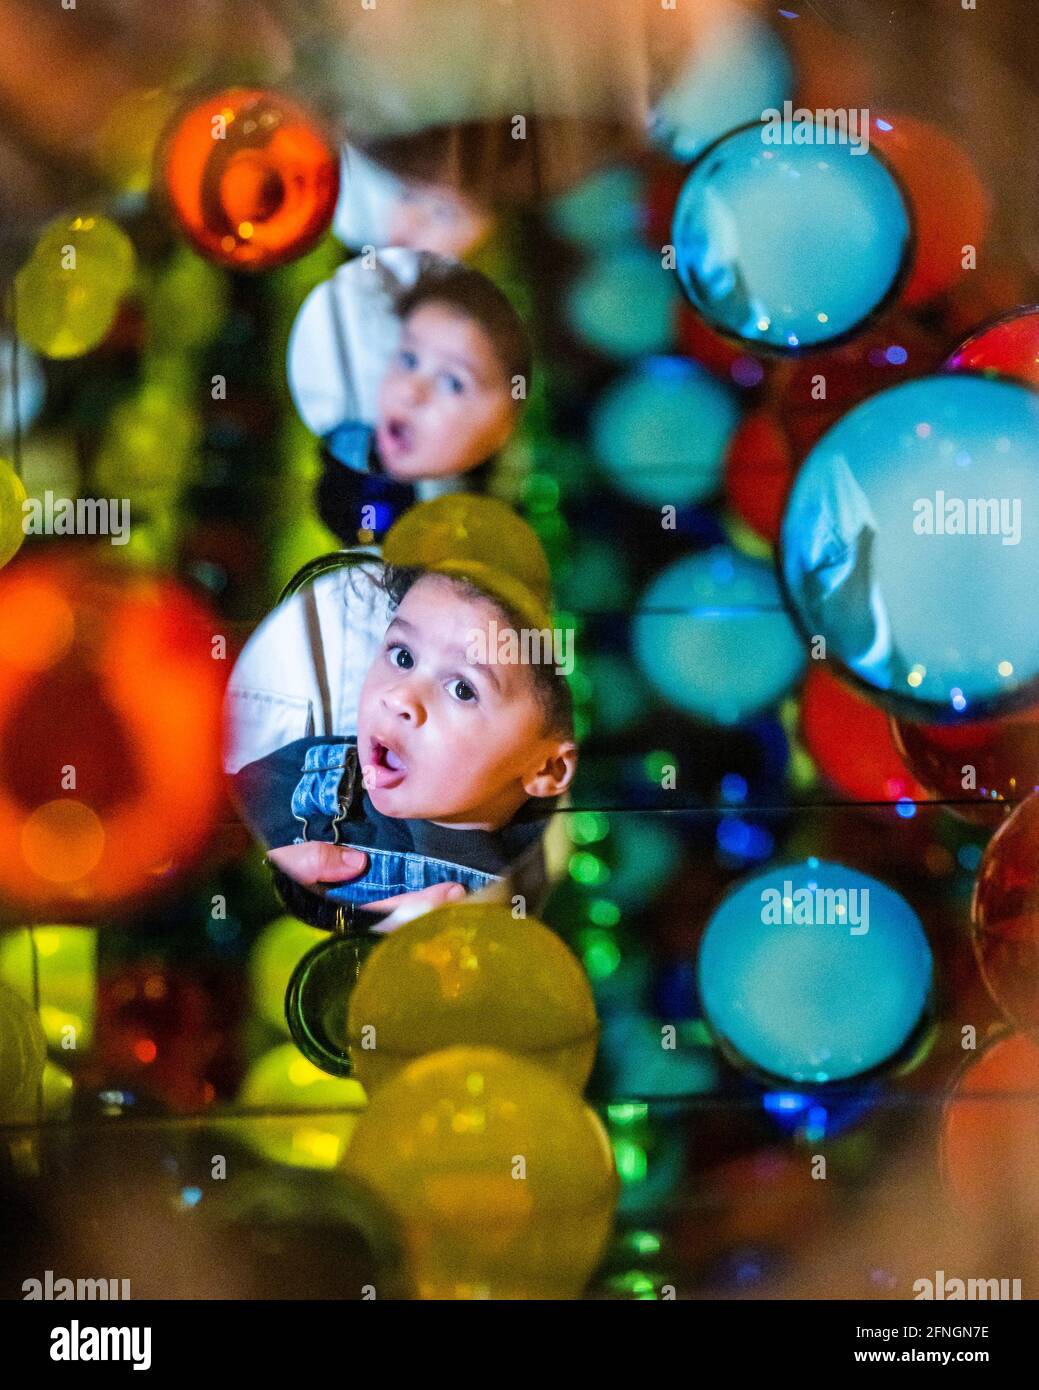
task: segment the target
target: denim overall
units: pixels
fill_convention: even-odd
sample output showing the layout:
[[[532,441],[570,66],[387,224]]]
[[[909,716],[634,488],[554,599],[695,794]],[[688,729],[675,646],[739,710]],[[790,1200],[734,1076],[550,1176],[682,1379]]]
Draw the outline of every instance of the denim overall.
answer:
[[[356,747],[351,744],[318,744],[306,749],[303,772],[292,795],[291,810],[301,828],[294,843],[318,839],[359,849],[369,857],[369,867],[361,878],[327,888],[324,896],[333,901],[364,905],[445,882],[458,882],[472,893],[500,880],[500,876],[399,848],[385,849],[364,842],[374,829],[368,821],[355,819],[362,793]],[[355,817],[348,819],[352,809]]]

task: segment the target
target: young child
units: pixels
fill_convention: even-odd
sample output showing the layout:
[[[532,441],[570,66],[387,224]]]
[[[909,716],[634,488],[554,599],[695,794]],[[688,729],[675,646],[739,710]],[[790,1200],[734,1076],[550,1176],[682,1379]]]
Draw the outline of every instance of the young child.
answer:
[[[396,611],[360,691],[356,737],[302,738],[239,770],[233,782],[249,823],[273,851],[279,868],[292,879],[294,858],[302,863],[314,840],[364,851],[368,864],[362,876],[327,888],[323,896],[332,903],[368,906],[449,882],[474,892],[498,880],[541,837],[545,807],[570,785],[576,766],[570,694],[565,677],[547,662],[500,664],[493,660],[496,637],[504,628],[548,630],[548,616],[522,586],[475,564],[448,563],[431,570],[387,570],[385,581]],[[301,908],[295,894],[292,909],[325,926],[316,901]]]
[[[481,468],[504,446],[516,427],[521,398],[513,390],[517,377],[528,383],[532,357],[526,330],[505,295],[482,274],[453,262],[434,260],[395,302],[402,329],[399,346],[380,386],[375,425],[347,420],[324,437],[325,467],[318,493],[318,507],[325,524],[348,543],[356,543],[358,529],[382,532],[416,499],[416,484],[454,478]]]

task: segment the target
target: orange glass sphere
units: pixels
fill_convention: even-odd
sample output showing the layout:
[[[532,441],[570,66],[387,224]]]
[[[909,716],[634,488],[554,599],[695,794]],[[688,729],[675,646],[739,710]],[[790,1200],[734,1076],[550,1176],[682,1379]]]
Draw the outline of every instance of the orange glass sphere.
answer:
[[[900,115],[874,116],[870,123],[870,142],[887,158],[906,189],[913,213],[916,249],[912,272],[900,299],[907,305],[918,305],[953,288],[968,272],[963,265],[963,247],[970,245],[979,253],[988,229],[991,199],[970,157],[958,142],[932,123]]]
[[[957,725],[927,725],[893,717],[890,721],[895,744],[907,765],[933,794],[954,803],[948,809],[960,818],[991,827],[998,817],[992,808],[994,803],[1018,800],[1039,790],[1039,706],[994,720],[972,721]]]
[[[1033,1030],[1039,1028],[1039,794],[1029,796],[999,828],[988,844],[980,865],[972,903],[972,932],[974,951],[987,990],[1007,1018],[1018,1028]]]
[[[276,93],[259,89],[231,89],[212,96],[177,117],[160,146],[160,169],[172,215],[189,242],[206,257],[235,269],[258,271],[289,261],[309,249],[330,225],[339,192],[339,159],[312,117],[300,106]]]
[[[943,1181],[958,1210],[980,1222],[1003,1223],[1009,1218],[1018,1223],[1039,1219],[1039,1192],[1033,1179],[1039,1157],[1039,1048],[1033,1038],[1015,1033],[999,1037],[987,1046],[957,1080],[943,1113],[940,1159]]]
[[[28,919],[87,920],[168,886],[175,872],[189,865],[205,847],[223,801],[219,759],[221,702],[226,662],[214,659],[214,623],[202,606],[173,582],[78,556],[17,562],[0,574],[0,903]]]

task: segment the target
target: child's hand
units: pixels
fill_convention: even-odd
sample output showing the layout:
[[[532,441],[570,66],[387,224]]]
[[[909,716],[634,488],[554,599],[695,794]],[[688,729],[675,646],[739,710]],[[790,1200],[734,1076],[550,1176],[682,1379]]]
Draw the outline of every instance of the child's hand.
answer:
[[[425,889],[403,894],[368,905],[364,910],[383,912],[391,914],[372,926],[374,932],[389,932],[395,930],[411,919],[440,906],[461,901],[466,895],[465,889],[461,884],[449,882],[433,885]]]
[[[369,857],[361,850],[315,841],[287,846],[269,851],[267,858],[278,869],[303,887],[319,893],[325,885],[351,881],[361,876],[367,869]],[[373,931],[391,932],[413,918],[442,905],[462,900],[466,896],[462,884],[446,882],[381,900],[365,906],[362,910],[391,914],[373,925]]]
[[[269,850],[267,858],[280,871],[304,887],[314,889],[321,885],[353,881],[364,873],[368,866],[368,856],[361,850],[316,841]]]

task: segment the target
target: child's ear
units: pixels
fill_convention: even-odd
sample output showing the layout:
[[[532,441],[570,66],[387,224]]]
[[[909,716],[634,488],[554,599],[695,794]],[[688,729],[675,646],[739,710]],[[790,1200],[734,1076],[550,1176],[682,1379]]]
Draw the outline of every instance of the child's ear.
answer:
[[[574,777],[577,763],[577,744],[571,740],[561,740],[550,749],[537,768],[525,777],[523,784],[528,796],[545,798],[557,796],[567,789]]]

